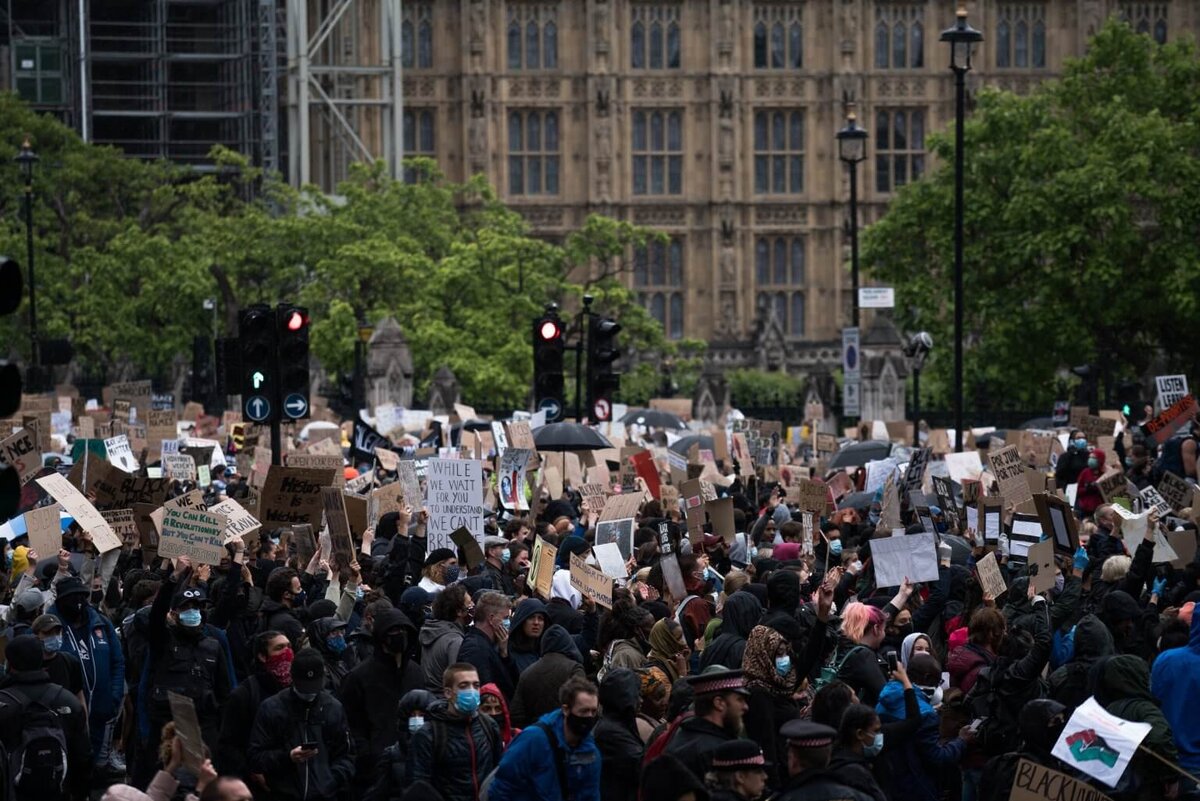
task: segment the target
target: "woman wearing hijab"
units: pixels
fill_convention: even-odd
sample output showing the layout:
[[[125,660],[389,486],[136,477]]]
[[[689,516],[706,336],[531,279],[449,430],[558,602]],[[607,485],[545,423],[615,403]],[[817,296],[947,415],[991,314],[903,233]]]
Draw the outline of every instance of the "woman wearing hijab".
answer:
[[[920,653],[932,654],[932,642],[930,636],[922,632],[914,632],[906,636],[902,642],[900,650],[901,661],[907,670],[912,655]]]
[[[702,653],[700,659],[700,666],[702,670],[712,665],[720,665],[733,668],[741,665],[748,637],[751,631],[761,620],[763,613],[763,607],[756,597],[748,592],[735,592],[726,599],[722,612],[719,633]]]
[[[640,703],[637,718],[638,733],[644,743],[649,744],[655,731],[665,723],[672,688],[672,684],[660,669],[651,667],[636,671],[640,681]]]
[[[522,730],[513,728],[509,708],[498,686],[493,683],[486,683],[480,689],[480,703],[479,712],[490,716],[497,725],[500,731],[502,744],[506,749],[512,740]]]
[[[687,675],[690,650],[683,638],[681,626],[673,618],[665,618],[656,622],[651,629],[649,639],[650,650],[647,656],[647,666],[661,669],[672,684],[678,679]]]
[[[770,763],[767,767],[769,787],[778,789],[787,778],[780,773],[780,766],[787,766],[787,740],[777,737],[780,728],[788,721],[800,716],[800,708],[795,698],[801,678],[798,673],[788,639],[775,629],[760,625],[753,628],[747,642],[741,666],[746,685],[750,692],[749,704],[743,718],[746,735],[759,744]]]

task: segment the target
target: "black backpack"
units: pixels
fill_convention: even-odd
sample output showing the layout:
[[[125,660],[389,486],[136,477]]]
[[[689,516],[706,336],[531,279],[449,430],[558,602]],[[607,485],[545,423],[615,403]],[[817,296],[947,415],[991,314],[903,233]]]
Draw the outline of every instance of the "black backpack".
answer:
[[[1000,686],[1008,665],[1008,660],[1002,660],[981,669],[974,684],[965,699],[965,708],[974,720],[982,720],[976,732],[978,746],[989,756],[998,756],[1012,750],[1014,744],[1021,740],[1017,716],[1027,701],[1045,697],[1044,687],[1041,679],[1032,682],[1017,695]]]
[[[9,690],[0,691],[0,695],[12,700],[20,709],[21,735],[16,747],[3,753],[3,768],[6,772],[4,789],[7,799],[36,799],[40,801],[53,801],[65,797],[68,761],[66,738],[60,715],[50,704],[60,688],[55,684],[45,688],[36,699],[24,700]]]

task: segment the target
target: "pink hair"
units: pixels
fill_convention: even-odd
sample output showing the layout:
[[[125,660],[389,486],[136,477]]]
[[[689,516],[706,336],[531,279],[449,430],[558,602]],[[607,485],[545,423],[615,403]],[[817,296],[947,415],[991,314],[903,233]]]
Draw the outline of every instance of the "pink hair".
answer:
[[[857,642],[861,641],[868,629],[884,626],[885,619],[884,614],[879,608],[858,602],[848,604],[842,614],[842,632],[853,641]]]

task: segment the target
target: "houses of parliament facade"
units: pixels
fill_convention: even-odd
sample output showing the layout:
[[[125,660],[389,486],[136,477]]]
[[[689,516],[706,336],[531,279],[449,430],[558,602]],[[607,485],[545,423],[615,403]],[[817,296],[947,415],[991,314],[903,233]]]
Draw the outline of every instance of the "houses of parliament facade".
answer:
[[[860,228],[881,217],[896,190],[931,169],[925,139],[954,121],[954,77],[940,32],[955,22],[956,2],[946,0],[406,0],[404,7],[404,150],[434,158],[453,181],[484,172],[505,202],[523,214],[540,236],[560,238],[597,212],[664,231],[671,240],[634,255],[625,278],[670,337],[705,339],[716,367],[759,367],[805,373],[840,361],[840,329],[852,322],[847,166],[839,160],[835,133],[844,126],[850,102],[869,135],[858,172]],[[1061,74],[1066,60],[1083,54],[1089,37],[1114,13],[1162,42],[1200,29],[1200,2],[1189,0],[971,0],[969,21],[984,33],[968,78],[971,89],[987,84],[1020,93]]]

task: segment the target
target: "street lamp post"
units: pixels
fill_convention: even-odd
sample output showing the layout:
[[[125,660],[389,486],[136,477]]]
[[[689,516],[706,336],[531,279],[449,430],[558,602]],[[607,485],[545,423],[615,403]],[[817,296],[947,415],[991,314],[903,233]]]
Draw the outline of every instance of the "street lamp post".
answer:
[[[35,271],[33,237],[33,168],[40,158],[32,151],[30,139],[27,135],[22,144],[20,152],[13,160],[19,164],[24,176],[24,204],[27,252],[29,293],[30,305],[29,309],[31,350],[27,376],[30,392],[40,392],[38,332],[36,310]]]
[[[960,3],[956,16],[956,24],[942,32],[940,40],[950,44],[951,64],[956,79],[955,182],[954,257],[955,279],[954,303],[955,329],[954,401],[955,405],[955,452],[963,452],[963,296],[964,174],[965,75],[971,68],[972,47],[983,39],[982,33],[968,24],[966,6]]]
[[[868,135],[866,130],[858,126],[856,115],[852,105],[847,114],[846,125],[836,133],[839,159],[849,167],[850,198],[851,262],[852,271],[853,311],[853,325],[857,328],[860,323],[860,314],[858,298],[859,280],[857,193],[857,165],[865,159],[865,141]]]
[[[913,448],[920,448],[919,424],[920,420],[920,392],[919,385],[920,375],[925,360],[933,346],[932,337],[926,332],[920,332],[912,336],[904,351],[905,356],[912,360],[914,397],[913,398],[913,412],[912,417],[914,429],[913,438]]]

